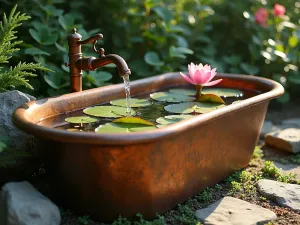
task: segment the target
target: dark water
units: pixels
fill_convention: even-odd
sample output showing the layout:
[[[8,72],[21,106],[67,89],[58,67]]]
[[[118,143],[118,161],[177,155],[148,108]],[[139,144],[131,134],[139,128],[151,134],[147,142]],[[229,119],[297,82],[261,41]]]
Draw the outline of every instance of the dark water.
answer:
[[[80,110],[58,115],[58,116],[47,118],[40,122],[39,125],[59,129],[74,131],[85,131],[94,132],[95,128],[96,128],[100,125],[110,122],[117,118],[97,118],[99,121],[91,124],[76,125],[67,123],[64,120],[69,117],[78,116],[86,116],[81,108]],[[153,100],[149,97],[150,92],[145,94],[140,95],[132,96],[136,98],[141,98],[150,100],[152,104],[150,106],[137,108],[133,108],[137,113],[135,116],[142,118],[156,124],[156,119],[164,116],[173,114],[175,113],[170,113],[164,110],[164,106],[172,104],[178,104],[176,103],[164,103]],[[241,97],[236,97],[222,98],[225,102],[226,106],[232,104],[232,102],[249,98],[259,94],[258,92],[251,90],[242,89],[244,95]],[[103,104],[98,105],[111,105],[108,103]],[[159,90],[162,91],[168,91],[166,90]]]

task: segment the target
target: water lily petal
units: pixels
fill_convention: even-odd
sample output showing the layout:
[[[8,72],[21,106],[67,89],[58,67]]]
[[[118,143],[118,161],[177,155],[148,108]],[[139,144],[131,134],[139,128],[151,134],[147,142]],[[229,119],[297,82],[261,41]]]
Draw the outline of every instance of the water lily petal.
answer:
[[[211,73],[210,78],[205,82],[208,82],[212,80],[215,76],[217,73],[216,72],[216,68],[215,68],[211,70]]]
[[[195,73],[195,82],[200,85],[205,84],[209,79],[211,75],[210,72],[206,73],[205,72],[204,70],[199,71],[198,69]]]
[[[211,67],[210,66],[206,64],[204,67],[203,67],[205,72],[207,72],[211,71]]]
[[[202,79],[203,79],[203,83],[207,83],[208,82],[212,79],[211,72],[209,71],[207,72],[205,72]]]
[[[202,85],[204,86],[212,86],[217,84],[223,80],[221,79],[217,79],[219,80],[215,80],[211,82],[209,82],[205,84]]]
[[[195,81],[195,77],[194,77],[196,69],[196,65],[194,63],[190,63],[192,64],[188,65],[189,73],[190,77],[193,81],[194,83]]]
[[[188,82],[195,85],[195,82],[188,77],[188,76],[183,74],[183,73],[180,72],[180,75]]]

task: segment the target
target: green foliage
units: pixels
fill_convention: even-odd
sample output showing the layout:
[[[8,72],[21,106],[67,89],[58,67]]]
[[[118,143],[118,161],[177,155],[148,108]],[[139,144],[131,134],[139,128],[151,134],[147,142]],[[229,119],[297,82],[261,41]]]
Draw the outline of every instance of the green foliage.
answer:
[[[248,1],[182,0],[178,1],[168,0],[164,1],[152,0],[143,1],[127,0],[118,1],[102,0],[101,4],[106,8],[99,13],[98,0],[83,1],[75,0],[71,2],[64,0],[34,0],[34,5],[31,0],[17,0],[22,6],[33,18],[32,22],[23,33],[27,43],[24,50],[17,55],[21,57],[23,53],[31,54],[35,61],[47,66],[57,72],[51,75],[47,73],[40,79],[31,79],[36,89],[36,95],[55,95],[68,92],[69,81],[68,70],[64,65],[67,60],[67,36],[75,25],[84,39],[99,31],[103,33],[104,39],[98,42],[105,48],[107,53],[115,53],[120,55],[127,61],[132,72],[131,80],[171,71],[187,71],[187,63],[192,61],[196,63],[208,63],[217,68],[217,72],[241,73],[259,75],[274,79],[283,84],[288,91],[280,100],[282,102],[290,100],[290,93],[297,92],[300,83],[299,64],[299,4],[295,4],[295,0],[271,0],[262,5],[262,1],[258,0]],[[101,72],[107,72],[109,76],[99,72],[86,72],[83,76],[83,85],[85,89],[105,85],[111,82],[120,82],[118,75],[112,78],[112,74],[117,73],[115,68],[100,68]],[[254,15],[256,10],[261,7],[265,7],[269,12],[268,27],[262,27],[255,23]],[[286,6],[286,15],[282,17],[274,17],[271,10],[276,2]],[[83,55],[93,55],[91,45],[83,46]],[[4,1],[3,8],[7,7],[8,2]],[[90,29],[89,33],[86,29]]]
[[[174,221],[173,219],[172,224],[176,224],[193,225],[201,225],[201,224],[195,217],[195,212],[193,209],[186,205],[178,205],[178,215],[174,216]]]
[[[21,41],[16,41],[16,33],[15,29],[21,25],[23,21],[30,19],[30,17],[25,14],[20,14],[20,12],[16,12],[17,5],[12,9],[8,19],[5,12],[3,16],[3,21],[0,21],[0,64],[9,63],[9,58],[10,60],[12,54],[20,50],[15,47],[23,42]],[[32,89],[32,86],[28,82],[28,78],[36,76],[33,72],[39,70],[50,71],[39,64],[32,63],[18,62],[17,66],[11,67],[7,70],[0,66],[0,92],[4,92],[9,90],[9,89],[21,86],[24,86]]]
[[[252,158],[253,159],[259,159],[263,157],[264,155],[262,149],[258,146],[256,146],[253,153]]]
[[[13,167],[21,160],[25,158],[29,158],[34,156],[33,155],[31,152],[19,151],[12,149],[9,146],[10,139],[8,137],[4,136],[0,136],[0,168],[8,168]]]
[[[163,216],[159,216],[158,214],[157,218],[151,221],[148,221],[144,219],[142,215],[138,213],[137,216],[138,220],[131,222],[126,219],[128,218],[124,218],[120,216],[111,224],[114,225],[132,225],[130,224],[137,225],[165,225],[165,220]]]
[[[89,218],[91,217],[86,215],[84,216],[78,217],[77,220],[80,225],[87,225],[91,223],[93,221]]]
[[[262,169],[263,175],[267,177],[274,178],[278,181],[286,183],[288,183],[296,179],[296,175],[291,173],[290,173],[286,175],[282,173],[281,169],[277,168],[274,163],[270,161],[266,161],[263,168]]]

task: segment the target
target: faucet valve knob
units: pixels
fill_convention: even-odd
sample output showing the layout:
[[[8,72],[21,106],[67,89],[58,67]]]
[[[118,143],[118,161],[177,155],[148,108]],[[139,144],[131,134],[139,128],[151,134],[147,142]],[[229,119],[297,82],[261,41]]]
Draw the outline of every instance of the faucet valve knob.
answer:
[[[97,51],[98,53],[100,58],[103,57],[105,57],[105,53],[104,55],[105,51],[103,48],[101,48]]]
[[[68,67],[70,66],[70,63],[69,62],[65,62],[65,66]]]

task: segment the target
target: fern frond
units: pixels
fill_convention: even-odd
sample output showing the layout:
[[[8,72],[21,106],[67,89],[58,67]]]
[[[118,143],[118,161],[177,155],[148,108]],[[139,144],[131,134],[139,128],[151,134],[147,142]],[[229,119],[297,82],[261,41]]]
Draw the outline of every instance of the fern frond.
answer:
[[[16,12],[17,4],[11,11],[9,16],[8,19],[5,13],[4,13],[3,17],[3,21],[0,21],[0,64],[3,63],[8,63],[8,59],[12,56],[9,56],[14,52],[18,51],[19,49],[13,47],[21,43],[23,42],[21,41],[14,41],[17,37],[16,38],[17,31],[13,30],[22,25],[22,21],[26,21],[32,17],[28,16],[24,13],[25,14],[20,14],[20,12]]]
[[[30,19],[30,17],[25,14],[21,14],[20,12],[16,12],[17,4],[11,11],[8,18],[4,12],[3,21],[0,21],[0,64],[7,63],[13,53],[20,50],[15,47],[23,42],[21,41],[16,41],[16,37],[17,31],[13,30],[22,25],[23,21]],[[31,63],[23,63],[19,62],[17,66],[11,68],[7,71],[3,71],[2,67],[0,67],[0,92],[4,92],[9,90],[10,88],[14,88],[20,86],[24,86],[28,88],[33,89],[29,83],[27,78],[37,76],[33,73],[37,71],[52,71],[39,64]]]
[[[34,77],[37,75],[32,72],[38,71],[36,70],[42,71],[46,71],[50,72],[51,70],[39,64],[31,63],[23,63],[19,62],[17,66],[13,67],[11,67],[8,71],[3,74],[0,74],[0,92],[4,92],[9,90],[9,88],[14,88],[18,86],[24,86],[30,89],[33,89],[31,85],[28,82],[28,77]]]

